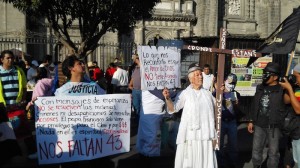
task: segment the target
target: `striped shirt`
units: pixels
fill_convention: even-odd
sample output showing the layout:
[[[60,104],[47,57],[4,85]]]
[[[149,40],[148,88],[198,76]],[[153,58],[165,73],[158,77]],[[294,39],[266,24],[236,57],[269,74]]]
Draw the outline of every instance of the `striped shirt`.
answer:
[[[18,75],[16,68],[14,67],[9,70],[7,70],[3,69],[2,64],[0,67],[0,76],[2,84],[3,90],[4,99],[5,99],[7,105],[9,105],[16,104],[16,100],[19,92],[19,88]]]

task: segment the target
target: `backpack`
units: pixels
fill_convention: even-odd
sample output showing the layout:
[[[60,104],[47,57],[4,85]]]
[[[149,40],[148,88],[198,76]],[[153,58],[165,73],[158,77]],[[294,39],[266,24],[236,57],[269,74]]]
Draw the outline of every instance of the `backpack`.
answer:
[[[293,139],[296,140],[300,139],[300,116],[299,116],[296,114],[295,114],[294,110],[290,107],[288,110],[287,114],[284,119],[284,122],[282,128],[282,132],[283,134],[288,136]]]

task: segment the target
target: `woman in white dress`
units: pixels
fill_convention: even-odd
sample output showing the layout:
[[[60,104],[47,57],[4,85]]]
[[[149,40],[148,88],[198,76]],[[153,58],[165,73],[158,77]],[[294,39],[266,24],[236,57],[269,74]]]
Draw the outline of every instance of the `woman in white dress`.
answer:
[[[168,89],[163,89],[163,94],[165,97],[168,110],[169,113],[177,112],[183,108],[183,110],[180,124],[176,142],[177,144],[177,148],[175,162],[175,168],[217,168],[217,162],[215,152],[213,148],[213,141],[216,137],[214,114],[214,98],[210,92],[202,88],[203,80],[202,74],[202,70],[197,63],[193,63],[193,64],[189,66],[188,75],[189,80],[191,84],[177,96],[174,102],[174,104],[170,98],[170,95]]]

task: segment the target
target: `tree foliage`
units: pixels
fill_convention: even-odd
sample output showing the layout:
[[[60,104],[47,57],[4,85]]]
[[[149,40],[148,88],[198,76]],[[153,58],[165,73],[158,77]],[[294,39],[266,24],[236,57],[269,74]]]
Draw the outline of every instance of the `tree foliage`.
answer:
[[[73,53],[81,57],[85,56],[97,48],[97,44],[101,37],[108,31],[117,31],[120,33],[128,33],[138,20],[151,17],[152,10],[156,3],[161,0],[2,0],[7,3],[12,3],[15,8],[29,16],[46,18],[52,28],[55,35],[59,40],[62,43]],[[75,45],[71,38],[70,33],[71,28],[78,28],[80,31],[80,36],[81,38],[80,45]]]

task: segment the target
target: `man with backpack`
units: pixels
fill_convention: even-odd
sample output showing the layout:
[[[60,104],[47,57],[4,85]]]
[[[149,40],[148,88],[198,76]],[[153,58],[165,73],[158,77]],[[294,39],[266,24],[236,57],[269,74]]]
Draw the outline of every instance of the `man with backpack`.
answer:
[[[292,83],[293,87],[286,78],[284,81],[279,84],[285,89],[286,89],[287,94],[285,94],[284,101],[292,106],[288,110],[289,112],[285,120],[285,124],[283,128],[284,133],[288,135],[292,140],[293,157],[295,162],[298,163],[298,168],[300,168],[300,162],[299,164],[300,158],[300,116],[299,118],[300,110],[300,64],[298,64],[294,67],[293,71],[293,75],[296,79],[296,83]]]

